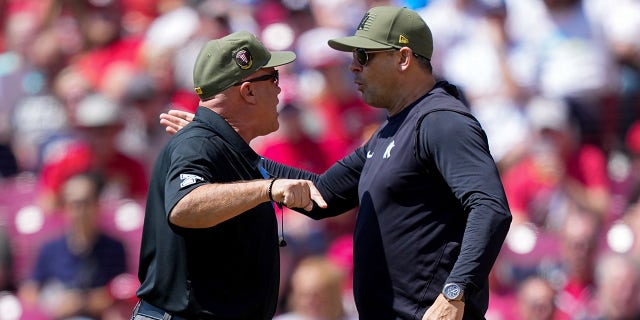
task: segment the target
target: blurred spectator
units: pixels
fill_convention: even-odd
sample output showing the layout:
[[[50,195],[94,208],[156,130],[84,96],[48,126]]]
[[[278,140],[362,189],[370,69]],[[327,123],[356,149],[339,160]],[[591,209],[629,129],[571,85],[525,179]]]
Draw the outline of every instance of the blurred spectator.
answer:
[[[448,70],[449,67],[456,67],[453,63],[448,65],[447,60],[459,60],[454,53],[462,48],[455,48],[460,44],[471,43],[474,31],[478,30],[481,23],[485,18],[486,8],[482,0],[437,0],[432,2],[419,11],[425,20],[429,22],[429,27],[434,34],[439,34],[439,37],[434,38],[434,53],[431,60],[435,74],[440,78],[446,78],[451,75],[458,79],[467,80],[463,78],[453,70]],[[465,63],[468,63],[468,59],[475,59],[475,57],[469,57]],[[499,0],[492,3],[500,3]]]
[[[596,312],[595,298],[598,292],[594,282],[594,270],[600,246],[602,226],[602,219],[594,214],[573,209],[569,211],[563,222],[559,235],[560,239],[560,256],[556,266],[545,266],[540,273],[550,280],[557,291],[557,298],[556,303],[558,319],[585,319]]]
[[[608,0],[591,0],[586,3],[590,8],[590,12],[598,13],[598,19],[602,21],[604,35],[607,41],[606,45],[612,53],[614,60],[621,70],[620,78],[621,84],[619,95],[618,108],[611,114],[619,141],[614,141],[621,144],[623,138],[630,125],[640,116],[640,2],[636,0],[621,0],[612,5]]]
[[[124,31],[128,34],[139,34],[145,31],[157,16],[159,12],[159,4],[163,1],[153,0],[122,0],[123,9],[122,24]]]
[[[90,174],[75,175],[65,182],[62,190],[63,210],[65,217],[69,220],[63,235],[44,244],[39,251],[37,262],[30,279],[26,280],[20,287],[20,296],[27,309],[37,308],[42,310],[52,318],[57,319],[75,317],[88,317],[92,319],[101,319],[103,312],[112,306],[114,302],[108,291],[108,285],[111,280],[126,271],[126,263],[125,248],[121,242],[101,232],[98,226],[98,217],[101,209],[99,197],[101,192],[102,182],[98,176]]]
[[[125,65],[134,68],[139,67],[140,63],[139,58],[142,40],[141,35],[128,35],[124,33],[122,22],[123,10],[121,0],[98,1],[94,0],[68,1],[60,0],[54,0],[58,7],[58,19],[72,19],[81,34],[82,51],[76,54],[73,60],[73,64],[86,79],[93,90],[101,90],[103,84],[103,76],[108,73],[111,67],[121,67]]]
[[[599,312],[599,316],[592,319],[605,320],[623,320],[640,319],[640,271],[637,260],[628,256],[613,254],[609,254],[599,259],[596,270],[595,278],[598,291],[597,295]]]
[[[288,312],[275,317],[274,320],[312,320],[316,319],[329,320],[354,320],[358,318],[347,314],[343,305],[342,292],[344,275],[339,268],[330,261],[323,257],[319,256],[315,256],[306,258],[299,263],[292,276],[291,283],[291,289],[288,296]]]
[[[197,33],[200,26],[200,16],[196,10],[185,1],[175,1],[172,7],[161,14],[153,21],[144,35],[142,44],[141,57],[143,61],[142,69],[150,75],[154,81],[161,94],[171,95],[176,85],[176,76],[180,75],[180,80],[184,81],[186,70],[193,70],[193,66],[197,52],[193,53],[191,46],[189,42]],[[191,54],[188,58],[191,64],[180,65],[180,69],[174,66],[174,61],[178,56],[178,52],[188,50]],[[187,81],[191,90],[193,86],[191,81]]]
[[[604,222],[609,209],[610,193],[605,154],[599,147],[582,142],[579,133],[570,117],[568,105],[559,99],[535,98],[529,103],[527,114],[533,131],[528,152],[503,175],[503,182],[515,223],[530,222],[542,227],[557,229],[570,206],[574,205],[597,214]]]
[[[188,111],[195,112],[199,100],[193,89],[193,78],[192,71],[196,57],[201,47],[210,39],[216,39],[231,33],[232,29],[231,25],[237,19],[241,20],[245,17],[251,16],[247,5],[232,4],[230,0],[203,0],[194,8],[197,16],[196,26],[189,32],[179,37],[182,41],[171,40],[178,45],[167,46],[167,49],[172,51],[172,70],[175,87],[175,91],[171,97],[172,108]],[[167,17],[162,21],[157,19],[155,25],[157,36],[166,37],[165,30],[172,29],[184,30],[177,15],[174,19],[174,26]],[[148,42],[155,38],[150,29],[147,38],[147,46],[156,47],[160,43]]]
[[[106,187],[102,196],[112,199],[128,198],[141,199],[146,196],[148,180],[145,167],[141,162],[121,152],[117,143],[117,138],[123,127],[123,117],[121,105],[99,94],[95,94],[86,97],[79,102],[75,117],[77,131],[65,136],[55,137],[44,148],[43,153],[45,158],[43,168],[40,174],[40,180],[42,191],[42,204],[46,211],[56,208],[59,198],[60,187],[64,181],[74,174],[89,170],[98,172],[105,177]]]
[[[335,28],[350,33],[350,29],[357,25],[361,18],[363,13],[366,12],[369,6],[374,6],[369,1],[361,0],[309,0],[311,11],[318,27]]]
[[[19,100],[14,109],[11,118],[13,129],[11,140],[12,147],[17,160],[19,171],[26,171],[37,172],[41,169],[42,163],[42,153],[40,148],[50,136],[63,132],[67,129],[69,124],[68,117],[65,107],[55,96],[48,94],[42,95],[29,95],[25,96]]]
[[[0,54],[0,94],[3,98],[0,104],[0,113],[5,114],[10,114],[14,106],[20,99],[26,95],[39,93],[42,82],[34,81],[36,79],[28,79],[28,74],[31,68],[28,58],[29,47],[37,36],[42,23],[35,12],[27,9],[17,10],[14,13],[9,10],[10,5],[8,3],[6,15],[2,17],[4,21],[3,27],[4,49]],[[5,129],[9,124],[9,117],[2,117],[0,120],[0,128]],[[4,133],[3,129],[0,133]]]
[[[489,305],[485,316],[487,320],[503,320],[514,319],[517,314],[514,306],[516,305],[516,288],[517,284],[513,279],[510,262],[506,256],[504,251],[501,251],[489,275]]]
[[[7,51],[0,54],[0,94],[3,98],[0,104],[0,111],[4,116],[0,118],[0,140],[7,139],[13,150],[19,171],[35,171],[39,169],[37,146],[45,136],[53,132],[64,128],[67,124],[64,109],[58,99],[51,94],[51,85],[58,72],[63,68],[66,62],[62,46],[54,29],[43,26],[43,20],[37,12],[27,6],[8,16],[6,30],[8,44]]]
[[[342,290],[343,302],[344,307],[347,314],[357,316],[357,311],[353,294],[353,234],[344,234],[334,238],[334,239],[330,244],[325,254],[329,260],[340,268],[343,274],[343,286]]]
[[[616,192],[619,197],[618,200],[621,211],[626,207],[632,205],[638,200],[638,196],[640,192],[640,120],[636,119],[625,133],[624,146],[624,152],[617,153],[612,157],[610,174],[612,177],[612,182],[615,182]],[[625,212],[613,212],[620,216]]]
[[[608,234],[608,238],[609,244],[615,252],[622,253],[632,258],[640,261],[640,185],[636,180],[636,183],[627,196],[625,206],[620,219],[611,224]],[[616,243],[611,243],[611,241],[616,241]],[[617,243],[619,247],[615,247]]]
[[[518,67],[518,44],[510,36],[507,29],[508,8],[503,0],[454,0],[452,1],[437,1],[421,10],[421,14],[428,21],[433,33],[441,36],[435,37],[433,61],[435,71],[439,76],[458,86],[464,93],[472,112],[483,125],[487,134],[492,155],[501,168],[509,165],[509,154],[522,147],[527,134],[526,120],[522,110],[526,94],[517,81],[516,71]]]
[[[575,115],[584,139],[602,146],[610,144],[611,124],[611,116],[615,111],[615,93],[619,86],[618,69],[607,47],[602,28],[602,23],[588,9],[587,0],[518,0],[509,2],[510,31],[516,41],[520,43],[526,51],[526,60],[521,61],[522,65],[529,68],[523,72],[523,84],[535,93],[548,97],[566,99],[575,106]]]
[[[41,92],[49,92],[51,84],[54,78],[65,66],[67,62],[67,55],[63,47],[64,43],[60,41],[58,33],[59,31],[53,28],[42,28],[37,34],[27,48],[26,55],[26,69],[25,80],[30,82],[26,89],[31,94],[37,94],[36,88],[40,87]]]
[[[518,289],[517,296],[517,311],[518,319],[523,320],[552,320],[557,319],[556,314],[555,300],[556,292],[549,282],[544,278],[537,276],[533,276],[523,280]]]

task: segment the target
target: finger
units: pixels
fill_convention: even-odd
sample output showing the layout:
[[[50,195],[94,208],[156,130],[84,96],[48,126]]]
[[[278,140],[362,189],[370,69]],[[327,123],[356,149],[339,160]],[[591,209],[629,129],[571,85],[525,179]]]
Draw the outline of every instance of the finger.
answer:
[[[187,123],[193,121],[195,115],[192,113],[185,111],[173,109],[172,109],[168,111],[169,116],[170,115],[176,117],[182,120],[182,121],[186,121]]]
[[[319,191],[311,181],[307,182],[309,186],[311,199],[321,208],[327,208],[327,206],[328,206],[326,202]]]
[[[303,199],[307,198],[304,196],[307,194],[307,190],[303,189],[301,190],[296,190],[296,194],[295,192],[296,198],[296,202],[300,208],[304,207],[307,203],[308,202]],[[298,189],[299,187],[295,188]]]
[[[164,118],[163,117],[160,121],[160,124],[164,126],[165,126],[166,133],[167,132],[172,135],[176,133],[180,128],[176,125],[168,120]]]
[[[173,116],[166,113],[161,113],[159,117],[161,123],[165,123],[165,125],[171,124],[175,123],[177,118]]]
[[[313,209],[314,205],[312,201],[310,200],[309,200],[307,205],[304,208],[305,211],[311,211]]]
[[[296,204],[296,206],[302,208],[304,203],[305,204],[307,203],[305,202],[304,201],[304,194],[307,193],[303,190],[298,190],[299,187],[296,187],[296,191],[294,193]]]
[[[285,192],[284,203],[283,203],[286,207],[291,208],[296,208],[295,197],[292,193],[290,189],[286,194]]]
[[[188,119],[183,118],[184,115],[180,116],[171,115],[167,115],[162,118],[164,119],[173,125],[180,129],[185,126],[189,123]]]
[[[311,199],[311,190],[308,183],[307,184],[306,181],[302,185],[303,189],[301,193],[300,194],[300,207],[306,209],[304,210],[308,211],[313,209],[313,203]]]
[[[174,129],[170,127],[166,127],[165,130],[169,135],[173,135],[178,132]]]

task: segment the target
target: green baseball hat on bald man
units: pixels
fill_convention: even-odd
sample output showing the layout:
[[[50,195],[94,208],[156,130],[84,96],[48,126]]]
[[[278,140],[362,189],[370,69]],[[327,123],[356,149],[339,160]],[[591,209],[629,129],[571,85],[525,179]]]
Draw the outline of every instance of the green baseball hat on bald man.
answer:
[[[208,41],[202,48],[196,59],[193,75],[195,90],[202,101],[209,99],[251,75],[260,69],[280,66],[293,62],[296,58],[295,53],[290,51],[279,51],[271,52],[251,33],[244,31],[240,31],[228,35],[222,38]]]
[[[403,7],[383,6],[371,8],[364,16],[357,28],[355,35],[333,39],[328,41],[329,46],[336,50],[349,52],[359,48],[370,50],[380,50],[405,47],[411,48],[414,53],[430,60],[433,52],[433,41],[431,32],[425,21],[421,18],[417,12]]]

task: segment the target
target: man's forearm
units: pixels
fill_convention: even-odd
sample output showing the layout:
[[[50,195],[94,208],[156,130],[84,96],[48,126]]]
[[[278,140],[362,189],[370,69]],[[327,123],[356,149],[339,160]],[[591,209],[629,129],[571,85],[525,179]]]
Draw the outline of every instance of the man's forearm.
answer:
[[[260,179],[244,182],[217,184],[211,184],[203,185],[195,189],[181,199],[172,210],[169,218],[171,223],[184,228],[206,228],[211,227],[234,217],[254,207],[263,202],[269,201],[268,188],[271,180]]]
[[[263,202],[274,201],[291,208],[299,208],[309,211],[315,207],[326,208],[327,204],[311,181],[300,179],[260,179],[231,183],[220,183],[208,184],[197,187],[181,199],[170,212],[169,219],[171,223],[184,228],[206,228],[214,226],[253,208]]]

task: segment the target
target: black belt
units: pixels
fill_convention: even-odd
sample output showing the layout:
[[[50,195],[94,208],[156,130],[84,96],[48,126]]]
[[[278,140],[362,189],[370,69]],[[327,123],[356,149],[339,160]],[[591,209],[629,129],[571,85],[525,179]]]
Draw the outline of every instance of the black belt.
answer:
[[[187,319],[177,316],[173,315],[164,310],[160,308],[150,304],[142,300],[141,299],[136,307],[137,310],[134,313],[134,315],[140,315],[154,319],[161,320],[185,320]]]

